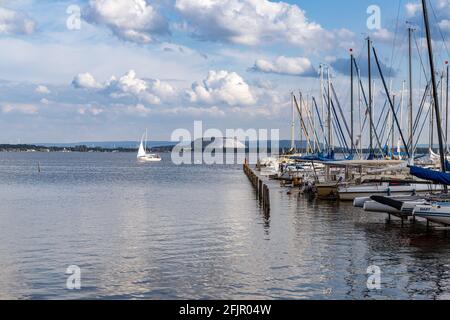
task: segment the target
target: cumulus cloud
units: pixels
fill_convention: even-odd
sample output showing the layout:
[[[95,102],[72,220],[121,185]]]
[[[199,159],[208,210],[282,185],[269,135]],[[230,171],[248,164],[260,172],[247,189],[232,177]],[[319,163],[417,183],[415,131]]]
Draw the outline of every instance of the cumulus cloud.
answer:
[[[309,21],[304,12],[297,5],[293,5],[283,2],[273,2],[265,0],[176,0],[175,7],[185,21],[184,28],[191,32],[196,36],[203,39],[215,41],[222,41],[246,45],[257,45],[268,42],[283,42],[310,50],[319,49],[329,49],[333,47],[333,41],[340,37],[341,33],[328,31],[319,24]]]
[[[48,89],[49,88],[43,85],[40,85],[36,87],[35,92],[41,94],[49,94],[52,92]]]
[[[191,102],[197,102],[207,104],[226,104],[230,106],[234,106],[241,105],[246,106],[255,104],[256,99],[252,93],[249,85],[245,82],[241,76],[234,72],[223,71],[210,71],[206,79],[201,83],[194,83],[188,93]]]
[[[175,89],[168,83],[158,79],[154,80],[146,80],[138,78],[134,70],[131,70],[118,79],[114,76],[108,81],[103,84],[99,82],[89,73],[78,74],[71,83],[75,88],[82,89],[95,89],[107,94],[111,97],[117,99],[127,97],[131,97],[142,102],[154,105],[160,104],[162,99],[167,100],[172,100],[177,93]]]
[[[33,115],[38,113],[38,109],[36,106],[29,104],[11,103],[1,104],[0,107],[1,109],[4,114],[11,114],[15,113],[20,114]]]
[[[373,40],[377,41],[378,42],[389,42],[394,40],[394,35],[392,32],[385,28],[381,28],[373,32],[371,36]]]
[[[35,22],[24,14],[23,13],[1,7],[0,8],[0,34],[8,35],[12,35],[25,34],[25,35],[33,33],[35,28]]]
[[[406,3],[405,6],[406,13],[408,17],[414,17],[419,13],[421,12],[422,8],[420,3],[416,2],[409,2],[411,3]]]
[[[89,114],[95,116],[99,115],[104,112],[104,109],[96,107],[90,107],[88,108],[79,108],[78,111],[79,114],[84,115]]]
[[[168,24],[167,20],[150,4],[143,0],[90,0],[88,5],[84,13],[85,18],[87,22],[107,26],[118,37],[124,40],[139,43],[148,43],[155,40],[155,36],[169,34]]]
[[[350,58],[340,58],[335,60],[335,61],[331,63],[332,68],[338,72],[345,75],[350,75]],[[366,57],[362,57],[357,61],[360,70],[360,74],[363,78],[368,76],[368,61]],[[380,60],[380,65],[384,76],[386,77],[389,75],[394,78],[398,73],[398,70],[388,66]],[[379,75],[378,69],[374,61],[372,64],[372,76],[378,79]]]
[[[80,89],[99,89],[103,87],[103,85],[96,81],[94,77],[89,73],[83,73],[76,75],[72,82],[72,84],[75,88]]]
[[[291,57],[279,56],[274,61],[270,61],[262,59],[258,59],[250,70],[253,71],[267,73],[271,73],[283,75],[303,76],[308,77],[317,75],[317,73],[309,59],[301,57]]]
[[[131,96],[143,102],[156,105],[161,103],[161,100],[171,100],[176,94],[175,89],[168,83],[158,79],[154,80],[145,80],[138,78],[134,70],[130,70],[128,73],[118,79],[112,78],[105,87],[106,91],[110,92],[110,96],[118,98],[125,96]]]
[[[446,32],[450,32],[450,20],[446,19],[444,19],[438,23],[440,28],[442,28],[440,29]]]

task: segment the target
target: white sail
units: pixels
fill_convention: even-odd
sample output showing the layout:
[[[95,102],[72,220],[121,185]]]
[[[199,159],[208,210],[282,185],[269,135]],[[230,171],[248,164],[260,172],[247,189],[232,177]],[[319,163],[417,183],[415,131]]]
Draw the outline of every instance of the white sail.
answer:
[[[146,150],[147,144],[147,130],[146,133],[142,136],[137,156],[138,161],[143,162],[157,162],[161,161],[161,157],[159,155],[155,154],[147,154]]]
[[[138,151],[137,158],[145,157],[146,155],[146,151],[144,147],[143,139],[142,137],[140,144],[139,150]]]

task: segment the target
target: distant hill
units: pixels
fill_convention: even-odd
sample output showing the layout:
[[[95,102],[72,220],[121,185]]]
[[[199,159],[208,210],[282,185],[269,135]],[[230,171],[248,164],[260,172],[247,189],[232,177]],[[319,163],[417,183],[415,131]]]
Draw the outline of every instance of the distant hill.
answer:
[[[81,141],[82,142],[64,143],[32,143],[36,145],[48,147],[57,147],[66,148],[84,145],[90,148],[97,148],[95,147],[112,149],[119,148],[138,148],[140,141],[96,141],[85,142]],[[146,145],[150,148],[159,147],[169,147],[174,146],[178,143],[170,141],[148,141]],[[280,140],[279,145],[281,149],[289,149],[291,146],[291,140]],[[296,148],[304,149],[307,145],[307,141],[296,141]],[[245,143],[247,147],[250,142],[246,141]],[[269,147],[271,144],[269,141],[268,143]],[[190,143],[185,143],[188,145]]]
[[[64,147],[68,148],[77,146],[84,145],[90,148],[97,148],[95,147],[111,149],[122,148],[130,148],[130,149],[134,148],[138,148],[140,141],[105,141],[103,142],[86,142],[64,143],[37,143],[36,145],[48,147],[59,147],[64,148]],[[162,147],[168,147],[176,145],[176,142],[164,141],[147,141],[147,148]]]

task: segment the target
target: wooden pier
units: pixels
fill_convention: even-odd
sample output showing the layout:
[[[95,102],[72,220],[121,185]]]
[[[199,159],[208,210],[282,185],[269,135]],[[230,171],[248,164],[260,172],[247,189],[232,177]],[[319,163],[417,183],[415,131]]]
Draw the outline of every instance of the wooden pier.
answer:
[[[270,212],[270,191],[268,187],[251,168],[246,161],[243,166],[244,173],[245,173],[253,186],[256,192],[258,200],[259,200],[265,212]]]

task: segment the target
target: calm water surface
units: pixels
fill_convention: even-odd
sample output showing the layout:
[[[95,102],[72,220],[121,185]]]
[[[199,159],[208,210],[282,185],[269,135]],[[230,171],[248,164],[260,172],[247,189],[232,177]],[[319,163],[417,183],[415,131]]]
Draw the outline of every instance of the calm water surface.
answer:
[[[442,232],[427,232],[422,225],[402,227],[397,223],[387,225],[382,214],[370,215],[348,204],[312,201],[296,194],[290,195],[275,182],[271,182],[272,212],[267,217],[256,202],[254,193],[240,166],[173,166],[167,154],[161,163],[137,164],[134,154],[28,153],[0,153],[0,298],[57,299],[101,298],[108,299],[180,299],[184,298],[207,299],[381,299],[450,299],[450,237]],[[82,290],[74,291],[66,290],[66,267],[77,264],[81,269]],[[382,290],[368,291],[366,270],[369,265],[378,265],[382,271]],[[43,172],[37,172],[38,161]]]

